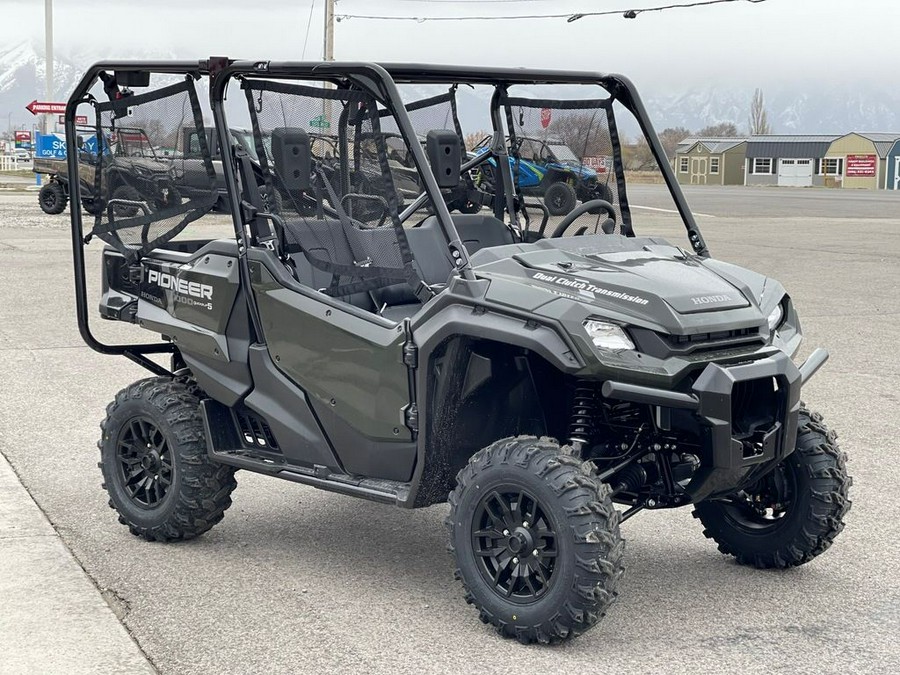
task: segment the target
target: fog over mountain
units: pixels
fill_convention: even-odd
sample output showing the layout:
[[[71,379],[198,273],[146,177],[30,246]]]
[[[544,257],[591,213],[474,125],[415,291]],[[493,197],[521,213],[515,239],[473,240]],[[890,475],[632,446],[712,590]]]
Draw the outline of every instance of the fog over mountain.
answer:
[[[849,86],[844,82],[821,83],[803,79],[766,86],[762,83],[770,121],[776,133],[843,133],[851,131],[900,131],[900,90],[861,81]],[[734,84],[684,85],[671,82],[666,85],[642,87],[642,95],[657,131],[674,125],[694,130],[721,122],[734,122],[742,132],[746,132],[753,87]],[[24,109],[33,99],[44,100],[44,63],[42,51],[35,40],[26,40],[0,50],[0,131],[6,131],[8,125],[28,128],[38,120]],[[61,52],[55,60],[55,99],[64,101],[77,83],[87,65],[110,54]],[[460,118],[467,132],[486,128],[486,102],[481,95],[460,90]],[[147,49],[143,52],[131,51],[126,58],[175,58],[172,54]],[[625,134],[635,133],[634,127],[624,124]]]

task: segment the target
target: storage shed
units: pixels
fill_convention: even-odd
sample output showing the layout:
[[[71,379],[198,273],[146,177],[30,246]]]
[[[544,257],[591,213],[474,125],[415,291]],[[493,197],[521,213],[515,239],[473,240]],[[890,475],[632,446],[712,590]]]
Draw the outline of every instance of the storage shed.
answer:
[[[826,181],[826,186],[835,187],[866,189],[875,189],[884,188],[887,182],[887,159],[900,137],[900,133],[851,133],[834,140],[827,152],[826,162],[837,165],[837,172],[832,178]]]
[[[834,135],[767,135],[749,137],[747,141],[746,158],[746,185],[770,185],[800,187],[819,186],[825,185],[829,166],[823,160],[831,145],[838,137]]]
[[[893,145],[889,151],[886,158],[886,177],[885,188],[889,190],[896,190],[900,191],[900,140],[897,140]]]
[[[746,145],[746,138],[688,138],[681,142],[676,150],[674,167],[678,181],[682,184],[740,185],[744,184],[744,153]]]

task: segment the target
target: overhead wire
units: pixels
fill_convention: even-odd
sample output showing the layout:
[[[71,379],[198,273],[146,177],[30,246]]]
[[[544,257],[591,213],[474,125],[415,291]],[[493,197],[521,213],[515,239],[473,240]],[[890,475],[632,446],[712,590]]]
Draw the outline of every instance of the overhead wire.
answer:
[[[306,31],[301,54],[301,61],[305,56],[308,43],[311,23],[312,23],[312,16],[315,5],[316,0],[311,0],[309,14],[307,23],[306,27]]]
[[[493,21],[565,18],[570,23],[588,17],[619,15],[629,19],[635,19],[639,14],[679,9],[692,8],[738,2],[747,2],[755,5],[768,0],[702,0],[688,3],[672,4],[643,8],[545,14],[496,15],[417,16],[358,14],[344,12],[335,14],[335,20],[340,21],[349,19],[413,21],[420,23],[431,21]],[[400,1],[414,1],[435,4],[447,4],[455,1],[459,4],[473,4],[493,2],[512,2],[513,0],[470,0],[466,2],[458,2],[458,0],[397,0]],[[529,0],[515,0],[521,2]]]

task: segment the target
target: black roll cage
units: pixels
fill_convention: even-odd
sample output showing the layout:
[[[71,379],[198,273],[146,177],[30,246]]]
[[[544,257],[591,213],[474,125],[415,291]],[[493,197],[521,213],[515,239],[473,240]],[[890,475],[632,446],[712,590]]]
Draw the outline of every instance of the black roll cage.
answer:
[[[700,256],[708,255],[707,247],[636,89],[629,79],[621,75],[587,72],[408,64],[379,64],[360,62],[300,62],[240,61],[215,57],[198,61],[102,61],[88,68],[68,100],[65,116],[66,147],[77,148],[76,112],[79,104],[91,102],[89,92],[102,72],[184,75],[197,79],[210,76],[210,100],[220,148],[231,148],[230,133],[224,108],[225,95],[230,81],[238,77],[246,79],[264,78],[325,80],[339,87],[352,84],[367,91],[391,110],[424,182],[425,195],[440,196],[440,191],[397,88],[397,84],[481,84],[495,87],[490,110],[493,132],[490,154],[496,158],[502,179],[496,186],[495,215],[503,220],[505,211],[515,218],[513,182],[507,159],[506,136],[499,102],[509,86],[543,84],[600,85],[634,115],[658,165],[684,224],[693,249]],[[93,336],[89,320],[84,249],[86,245],[81,208],[70,208],[77,319],[80,333],[87,346],[103,354],[123,355],[158,375],[170,375],[169,371],[147,357],[152,354],[175,353],[176,346],[169,342],[137,344],[106,344]],[[443,199],[435,198],[432,202],[440,226],[462,277],[471,280],[475,278],[466,252]],[[250,243],[239,201],[232,199],[231,211],[239,252],[239,268],[243,287],[248,289],[250,280],[247,253]],[[239,195],[237,171],[233,161],[223,161],[223,175],[229,195]],[[247,292],[248,308],[257,339],[261,334],[255,299]],[[68,175],[78,175],[78,152],[67,152]],[[71,204],[81,203],[81,189],[78,180],[70,185]],[[487,158],[483,156],[462,165],[465,170]]]

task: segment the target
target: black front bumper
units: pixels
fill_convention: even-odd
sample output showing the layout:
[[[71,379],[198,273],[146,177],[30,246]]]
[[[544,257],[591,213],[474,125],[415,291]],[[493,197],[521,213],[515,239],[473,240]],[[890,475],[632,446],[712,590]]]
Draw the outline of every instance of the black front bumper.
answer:
[[[778,352],[766,358],[740,365],[724,366],[710,363],[696,379],[692,389],[698,401],[697,415],[701,426],[701,465],[686,488],[692,501],[728,494],[753,482],[792,452],[796,443],[801,388],[803,379],[800,370],[785,353]]]
[[[694,381],[690,393],[672,391],[608,381],[603,386],[603,396],[658,406],[662,409],[691,410],[699,429],[700,465],[685,489],[692,502],[729,494],[751,484],[794,450],[796,444],[801,386],[828,359],[824,350],[817,350],[804,365],[798,368],[786,353],[775,351],[755,360],[731,365],[709,363]]]

